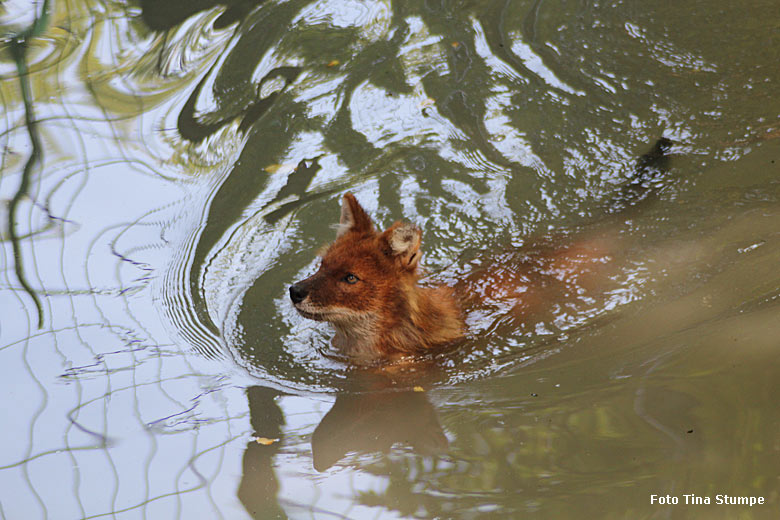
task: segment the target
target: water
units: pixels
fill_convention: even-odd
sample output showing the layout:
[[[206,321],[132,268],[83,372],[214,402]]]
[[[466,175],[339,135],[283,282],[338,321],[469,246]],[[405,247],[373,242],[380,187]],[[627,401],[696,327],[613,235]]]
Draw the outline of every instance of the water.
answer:
[[[726,3],[376,2],[18,2],[0,6],[2,128],[0,330],[1,417],[0,518],[394,518],[398,517],[679,518],[776,518],[780,512],[777,351],[780,334],[780,106],[776,94],[780,11],[775,2]],[[428,281],[454,284],[481,262],[501,264],[514,251],[543,252],[550,242],[609,238],[611,269],[593,294],[545,295],[543,309],[519,319],[501,304],[479,307],[469,315],[470,335],[463,347],[413,371],[365,371],[328,357],[328,327],[301,319],[290,306],[285,288],[316,269],[315,251],[334,237],[340,194],[352,190],[380,226],[404,217],[422,226]],[[676,141],[659,193],[624,214],[604,211],[642,153],[661,135]],[[716,495],[764,497],[762,505],[717,505]],[[651,494],[678,498],[678,505],[653,505]],[[685,494],[710,498],[711,505],[685,505]]]

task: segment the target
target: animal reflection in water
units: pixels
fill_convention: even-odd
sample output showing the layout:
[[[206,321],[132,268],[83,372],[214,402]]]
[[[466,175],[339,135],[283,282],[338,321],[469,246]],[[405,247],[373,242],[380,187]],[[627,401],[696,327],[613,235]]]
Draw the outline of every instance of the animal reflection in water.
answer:
[[[408,445],[419,455],[434,455],[444,453],[448,447],[448,442],[434,408],[420,387],[396,388],[387,377],[372,374],[364,379],[361,391],[338,394],[334,404],[314,430],[311,441],[313,465],[317,471],[324,471],[351,454],[387,453],[394,444]],[[237,495],[248,512],[256,518],[284,518],[285,514],[278,502],[279,485],[274,469],[274,459],[283,443],[282,427],[285,421],[283,413],[275,399],[284,393],[267,387],[256,386],[246,389],[254,438],[247,445],[243,460],[243,475]],[[269,440],[265,444],[254,439]]]

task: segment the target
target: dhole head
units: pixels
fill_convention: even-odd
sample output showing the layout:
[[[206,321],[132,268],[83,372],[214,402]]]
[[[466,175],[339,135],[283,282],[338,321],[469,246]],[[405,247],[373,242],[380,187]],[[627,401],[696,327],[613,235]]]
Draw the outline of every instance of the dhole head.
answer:
[[[342,199],[341,215],[336,240],[325,249],[317,273],[289,287],[290,297],[295,308],[304,317],[316,320],[329,322],[346,334],[356,338],[375,335],[388,317],[397,316],[404,310],[397,307],[408,303],[407,293],[414,287],[418,277],[417,271],[420,254],[421,231],[414,224],[397,222],[383,232],[376,231],[369,217],[351,193],[346,193]]]

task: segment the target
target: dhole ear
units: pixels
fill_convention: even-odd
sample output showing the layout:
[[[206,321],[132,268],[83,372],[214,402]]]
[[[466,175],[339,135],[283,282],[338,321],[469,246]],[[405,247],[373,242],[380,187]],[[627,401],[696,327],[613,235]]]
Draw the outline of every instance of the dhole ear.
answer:
[[[414,224],[403,222],[398,222],[382,233],[380,238],[387,254],[397,258],[404,269],[413,270],[417,267],[420,258],[421,230]]]
[[[349,231],[370,232],[374,229],[370,218],[365,211],[360,205],[352,193],[346,193],[342,199],[341,214],[337,234],[337,238]]]

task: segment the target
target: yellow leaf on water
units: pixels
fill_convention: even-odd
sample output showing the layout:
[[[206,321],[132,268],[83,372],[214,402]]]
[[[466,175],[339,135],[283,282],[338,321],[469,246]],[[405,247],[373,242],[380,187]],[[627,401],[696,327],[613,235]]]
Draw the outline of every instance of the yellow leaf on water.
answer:
[[[279,441],[278,437],[273,439],[264,437],[256,437],[255,440],[258,444],[267,445],[271,445]]]
[[[284,164],[273,164],[268,166],[264,168],[264,171],[271,174],[279,173],[284,174],[288,174],[295,170],[298,164],[295,163],[288,163]]]
[[[416,392],[424,392],[424,388],[420,386],[415,386],[414,388],[413,386],[413,391]]]
[[[327,67],[334,67],[339,65],[340,63],[340,61],[336,59],[332,60],[327,64]]]

